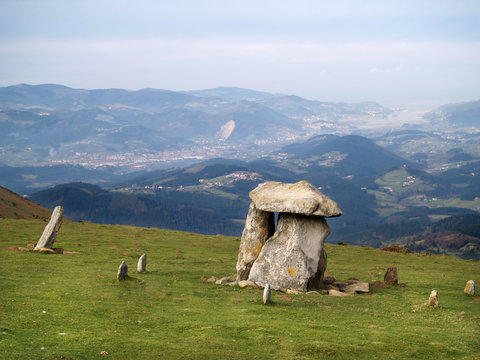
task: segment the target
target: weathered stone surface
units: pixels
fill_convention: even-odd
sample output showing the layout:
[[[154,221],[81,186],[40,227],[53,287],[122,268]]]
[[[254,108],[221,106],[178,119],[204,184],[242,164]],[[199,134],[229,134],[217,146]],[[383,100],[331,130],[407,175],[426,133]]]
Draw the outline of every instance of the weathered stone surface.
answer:
[[[227,276],[217,280],[216,281],[215,283],[218,285],[222,285],[230,283],[234,281],[234,276]]]
[[[117,281],[119,281],[124,280],[128,278],[128,267],[124,260],[123,260],[118,269],[117,276]]]
[[[396,267],[391,267],[387,269],[385,274],[384,277],[384,282],[387,284],[391,284],[395,285],[398,284],[398,271]]]
[[[137,265],[137,272],[145,272],[146,270],[147,259],[147,255],[145,254],[143,254],[139,259]]]
[[[464,293],[471,296],[475,295],[475,285],[474,280],[469,280],[466,284],[464,291]]]
[[[266,304],[270,303],[271,301],[271,289],[269,284],[267,283],[264,288],[263,297],[263,303]]]
[[[429,306],[436,307],[438,306],[438,291],[435,289],[433,289],[429,297],[428,304]]]
[[[355,293],[349,292],[343,292],[335,290],[331,289],[333,290],[329,290],[328,295],[333,296],[342,297],[351,296]]]
[[[309,280],[309,284],[307,286],[308,289],[320,289],[324,286],[323,281],[324,276],[327,266],[327,254],[325,250],[326,249],[322,247],[320,258],[318,264],[318,268],[315,276]]]
[[[365,282],[359,282],[352,283],[346,286],[344,290],[346,292],[365,293],[369,293],[369,287],[370,289],[369,283]]]
[[[251,287],[256,288],[260,287],[259,286],[252,282],[248,280],[242,280],[238,282],[238,286],[241,288]]]
[[[273,235],[275,229],[274,218],[274,214],[258,210],[253,203],[251,203],[242,235],[236,268],[237,272],[237,281],[247,280],[249,275],[252,264],[254,263],[267,239]]]
[[[63,218],[64,210],[62,206],[56,206],[52,214],[51,218],[49,222],[45,228],[42,235],[36,245],[34,250],[38,250],[41,248],[52,248],[53,245],[56,239],[57,234],[61,226]]]
[[[297,183],[272,182],[261,183],[258,187],[250,192],[250,197],[254,203],[257,209],[269,212],[290,213],[309,215],[315,215],[325,217],[336,217],[342,214],[336,202],[330,199],[320,192],[316,187],[305,181],[301,181]]]
[[[292,214],[284,214],[279,218],[277,232],[264,245],[257,259],[253,264],[250,271],[249,280],[261,286],[268,284],[275,290],[286,289],[301,291],[307,291],[310,280],[318,276],[319,264],[325,238],[330,234],[330,229],[323,217]]]

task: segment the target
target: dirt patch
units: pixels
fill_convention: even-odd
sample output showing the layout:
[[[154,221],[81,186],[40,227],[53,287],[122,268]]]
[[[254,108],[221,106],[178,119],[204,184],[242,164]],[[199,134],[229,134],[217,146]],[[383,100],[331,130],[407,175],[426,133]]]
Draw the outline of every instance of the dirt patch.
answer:
[[[284,294],[276,294],[274,297],[282,300],[291,301],[292,299],[292,297],[288,295]]]
[[[400,253],[406,254],[407,253],[412,253],[412,251],[410,249],[402,247],[396,245],[392,245],[383,248],[380,250],[386,251]]]
[[[389,288],[389,287],[385,282],[381,281],[376,281],[370,284],[370,288]]]

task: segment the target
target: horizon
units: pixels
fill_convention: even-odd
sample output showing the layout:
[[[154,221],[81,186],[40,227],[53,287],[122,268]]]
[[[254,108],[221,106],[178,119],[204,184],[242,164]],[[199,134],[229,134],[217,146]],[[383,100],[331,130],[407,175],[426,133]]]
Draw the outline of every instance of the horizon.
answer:
[[[480,99],[480,85],[476,80],[480,75],[480,3],[468,0],[454,2],[446,1],[403,2],[371,0],[360,4],[350,0],[335,2],[303,0],[292,4],[287,1],[249,1],[224,3],[218,0],[211,0],[200,3],[190,0],[167,3],[142,0],[134,4],[126,1],[79,2],[47,0],[40,2],[25,0],[0,0],[0,87],[23,83],[32,84],[61,84],[72,88],[95,89],[118,88],[136,90],[147,88],[187,91],[225,87],[237,87],[272,93],[293,94],[312,100],[331,102],[352,102],[373,101],[386,106],[414,109],[432,109],[444,104]]]

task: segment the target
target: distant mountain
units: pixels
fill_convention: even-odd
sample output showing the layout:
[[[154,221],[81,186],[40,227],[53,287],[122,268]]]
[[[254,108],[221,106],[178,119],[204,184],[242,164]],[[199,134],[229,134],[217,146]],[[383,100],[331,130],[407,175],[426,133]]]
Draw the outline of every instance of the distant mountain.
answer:
[[[424,115],[424,117],[435,125],[452,127],[456,128],[475,127],[480,127],[480,100],[475,101],[449,104],[442,106],[435,110]]]
[[[5,188],[0,186],[0,218],[28,219],[32,218],[41,219],[50,219],[52,212],[36,203],[24,198],[13,192]]]
[[[39,85],[22,84],[0,88],[0,165],[17,166],[64,162],[96,166],[100,164],[113,164],[123,166],[137,166],[140,161],[148,166],[157,165],[159,161],[172,162],[189,152],[205,157],[231,154],[240,158],[252,158],[299,139],[304,139],[327,129],[331,132],[352,131],[356,128],[346,120],[386,116],[392,111],[375,103],[328,103],[308,100],[295,96],[287,96],[237,88],[221,88],[185,92],[151,89],[132,91],[120,89],[73,89],[55,84]]]

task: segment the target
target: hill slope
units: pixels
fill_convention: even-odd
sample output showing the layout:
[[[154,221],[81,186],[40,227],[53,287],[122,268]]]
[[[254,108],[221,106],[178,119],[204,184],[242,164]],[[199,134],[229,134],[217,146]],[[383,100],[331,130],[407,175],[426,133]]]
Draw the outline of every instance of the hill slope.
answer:
[[[22,197],[15,193],[5,188],[0,186],[0,218],[25,219],[29,219],[33,218],[40,219],[50,219],[52,212],[38,204]]]
[[[372,359],[377,358],[400,359],[474,359],[480,356],[478,341],[480,318],[480,296],[468,297],[462,293],[467,280],[480,281],[480,263],[444,256],[430,256],[390,253],[366,247],[327,245],[328,261],[327,275],[343,280],[353,277],[369,282],[382,281],[386,269],[394,265],[398,268],[400,282],[406,283],[407,287],[372,288],[371,293],[340,298],[312,293],[300,295],[272,292],[273,304],[266,306],[261,303],[263,290],[216,285],[202,281],[202,277],[220,277],[234,273],[240,239],[126,226],[111,226],[86,223],[68,223],[62,227],[56,242],[58,246],[78,254],[49,254],[3,250],[15,246],[22,246],[42,232],[44,223],[38,220],[0,220],[0,328],[0,357],[6,359],[90,359],[103,358],[126,359],[207,359],[212,358],[251,359]],[[115,282],[116,270],[123,259],[129,267],[130,281]],[[148,256],[147,273],[136,274],[134,270],[139,256],[144,253]],[[439,308],[424,306],[433,287],[439,290]]]

